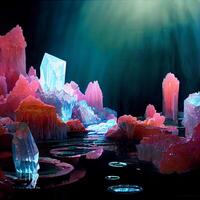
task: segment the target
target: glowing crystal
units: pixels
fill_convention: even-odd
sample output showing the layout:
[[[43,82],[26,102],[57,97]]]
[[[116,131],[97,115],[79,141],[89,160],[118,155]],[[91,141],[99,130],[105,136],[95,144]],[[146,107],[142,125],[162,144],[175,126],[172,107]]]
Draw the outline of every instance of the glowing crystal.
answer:
[[[7,84],[8,88],[8,92],[9,91],[14,87],[15,83],[18,79],[20,74],[26,75],[26,65],[25,50],[26,44],[21,27],[17,26],[14,28],[4,36],[0,36],[0,75],[2,75],[6,77]]]
[[[112,119],[108,120],[108,121],[97,124],[91,125],[87,127],[87,130],[90,131],[95,132],[99,134],[99,133],[103,134],[107,133],[107,131],[111,128],[116,125],[116,120]]]
[[[54,106],[51,106],[44,103],[38,99],[34,98],[36,97],[29,96],[21,102],[19,106],[16,111],[16,120],[20,122],[25,122],[28,124],[35,139],[39,140],[50,139],[62,139],[66,137],[66,125],[60,121],[57,117],[56,110]]]
[[[90,106],[100,109],[103,109],[103,95],[100,87],[98,83],[98,81],[93,81],[95,82],[90,82],[87,87],[85,94],[85,99]]]
[[[152,118],[156,112],[156,110],[154,106],[150,104],[146,107],[145,116],[145,118]]]
[[[15,166],[16,172],[19,174],[33,174],[38,172],[39,166],[38,159],[39,161],[39,152],[31,133],[26,123],[19,123],[15,134],[14,135],[12,143],[13,143],[13,158]]]
[[[16,83],[15,86],[12,91],[8,94],[7,98],[2,101],[0,101],[0,115],[3,116],[7,116],[14,117],[14,113],[21,101],[30,95],[35,96],[37,91],[39,87],[39,82],[35,80],[30,82],[22,75],[20,75],[19,78]]]
[[[36,71],[32,65],[29,69],[28,74],[30,76],[37,76],[36,73]]]
[[[64,91],[72,96],[76,96],[76,97],[78,101],[85,100],[85,95],[81,92],[79,87],[78,84],[73,81],[69,82],[71,83],[66,83],[64,86]]]
[[[47,53],[45,53],[40,67],[40,80],[41,86],[44,91],[61,90],[63,87],[65,83],[66,64],[66,61],[60,59]]]
[[[52,105],[56,107],[56,111],[60,118],[65,122],[71,118],[72,114],[72,110],[74,106],[76,101],[76,97],[74,96],[72,96],[65,92],[64,90],[58,91],[54,90],[56,91],[43,92],[40,93],[39,96],[42,101],[50,105]]]
[[[194,93],[189,95],[189,97],[184,100],[184,115],[183,124],[185,128],[185,131],[186,137],[191,138],[194,132],[194,128],[198,126],[199,123],[200,125],[200,92],[198,93]]]
[[[178,120],[177,119],[178,109],[178,104],[179,86],[179,81],[172,73],[168,73],[164,79],[162,84],[163,94],[163,111],[164,115],[167,119],[171,119],[174,121]]]
[[[73,111],[73,115],[72,115],[74,119],[79,119],[83,124],[87,126],[88,125],[95,124],[101,121],[101,119],[95,114],[93,109],[89,106],[88,105],[86,101],[81,101],[79,102],[74,106]]]

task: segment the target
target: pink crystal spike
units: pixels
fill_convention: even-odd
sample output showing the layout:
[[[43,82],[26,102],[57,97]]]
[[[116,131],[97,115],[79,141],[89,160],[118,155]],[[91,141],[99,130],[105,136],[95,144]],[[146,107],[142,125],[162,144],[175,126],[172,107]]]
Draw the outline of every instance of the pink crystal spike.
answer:
[[[179,81],[172,73],[168,73],[164,79],[162,84],[163,96],[163,112],[165,116],[167,119],[171,119],[174,121],[178,120],[177,119],[178,109],[178,101],[179,85]]]
[[[150,104],[148,105],[147,105],[145,113],[145,117],[148,118],[152,118],[156,112],[156,110],[154,106]]]
[[[89,105],[96,108],[101,109],[103,109],[103,95],[100,87],[98,81],[93,81],[95,82],[90,82],[87,87],[85,94],[85,98]]]

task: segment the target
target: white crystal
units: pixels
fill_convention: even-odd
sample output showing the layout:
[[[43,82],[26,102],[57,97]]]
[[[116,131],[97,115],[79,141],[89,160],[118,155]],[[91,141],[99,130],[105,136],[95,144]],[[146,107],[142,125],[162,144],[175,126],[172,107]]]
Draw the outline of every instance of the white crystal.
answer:
[[[185,131],[186,137],[190,138],[193,135],[194,129],[200,122],[200,92],[196,93],[194,93],[189,95],[189,97],[184,100],[184,115],[183,122],[182,122],[185,128]]]
[[[65,83],[66,64],[66,61],[63,60],[51,55],[47,53],[45,53],[40,67],[40,83],[44,91],[61,90],[63,87]]]

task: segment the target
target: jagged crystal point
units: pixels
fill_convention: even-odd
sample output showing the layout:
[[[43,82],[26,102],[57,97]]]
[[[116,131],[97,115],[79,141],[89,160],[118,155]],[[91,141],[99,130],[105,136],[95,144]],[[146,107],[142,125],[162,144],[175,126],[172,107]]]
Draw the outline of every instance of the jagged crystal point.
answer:
[[[66,64],[66,61],[65,61],[47,53],[45,53],[41,63],[40,70],[40,82],[41,86],[44,91],[61,90],[63,87],[65,83]]]
[[[17,126],[16,132],[13,137],[12,144],[13,154],[13,158],[15,166],[16,172],[21,176],[22,174],[26,175],[27,174],[34,174],[38,172],[39,166],[38,159],[39,161],[39,152],[35,142],[28,126],[26,123],[19,123]]]

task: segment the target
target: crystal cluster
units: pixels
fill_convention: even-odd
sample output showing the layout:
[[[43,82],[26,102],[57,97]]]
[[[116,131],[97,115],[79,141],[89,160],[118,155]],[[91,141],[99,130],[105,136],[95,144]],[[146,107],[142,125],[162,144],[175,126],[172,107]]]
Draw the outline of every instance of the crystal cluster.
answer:
[[[84,131],[86,126],[102,122],[106,123],[110,119],[116,120],[116,112],[108,108],[103,108],[103,95],[100,87],[98,81],[90,82],[87,87],[85,93],[82,93],[79,88],[78,84],[72,81],[69,83],[65,83],[66,67],[66,61],[49,54],[45,53],[40,66],[40,78],[37,77],[36,71],[32,65],[29,69],[28,73],[26,73],[25,57],[25,51],[26,43],[21,28],[17,26],[4,36],[0,36],[0,117],[9,117],[18,121],[27,123],[33,135],[36,140],[59,139],[64,139],[67,135],[67,130],[80,130],[80,124],[84,126]],[[4,134],[4,127],[0,127],[0,132]],[[13,128],[11,123],[9,126],[9,132]],[[74,122],[66,124],[69,121]]]
[[[162,84],[163,96],[163,110],[164,116],[168,119],[170,119],[174,121],[177,121],[178,108],[178,104],[179,86],[179,81],[172,73],[168,73],[164,79]]]
[[[183,173],[200,167],[200,158],[199,154],[200,150],[200,131],[195,136],[188,140],[188,139],[174,135],[168,134],[163,134],[159,136],[152,136],[143,139],[139,145],[137,145],[138,156],[140,160],[150,161],[154,163],[154,165],[158,168],[160,172],[165,174],[178,173]]]
[[[13,158],[16,170],[16,171],[18,174],[23,176],[27,174],[34,174],[38,172],[39,166],[38,159],[39,161],[39,152],[31,133],[28,127],[25,123],[18,123],[16,128],[16,132],[13,137],[12,145],[13,153]]]
[[[12,90],[14,86],[16,81],[17,81],[20,74],[25,75],[26,75],[26,62],[25,51],[26,43],[24,38],[23,35],[21,27],[17,26],[14,28],[4,36],[0,36],[0,76],[6,77],[5,78],[8,91]]]
[[[40,100],[32,96],[29,96],[23,100],[20,104],[16,111],[16,120],[20,122],[25,122],[29,125],[30,129],[33,134],[34,138],[37,140],[58,139],[62,139],[66,138],[66,127],[65,123],[63,123],[57,118],[56,111],[55,107],[44,103]]]
[[[164,133],[172,133],[177,134],[178,131],[176,127],[170,126],[166,126],[164,125],[165,117],[156,112],[155,108],[151,105],[148,105],[145,113],[146,117],[146,119],[142,121],[143,120],[138,120],[137,118],[130,115],[124,115],[118,118],[118,120],[117,125],[116,125],[108,131],[106,135],[108,138],[121,139],[121,138],[134,139],[140,140],[144,137],[147,137],[151,135],[158,135]]]
[[[186,137],[191,138],[194,132],[195,127],[197,127],[200,123],[200,92],[198,93],[194,93],[189,95],[189,97],[184,100],[184,117],[183,122],[182,122],[185,128],[185,131]]]

